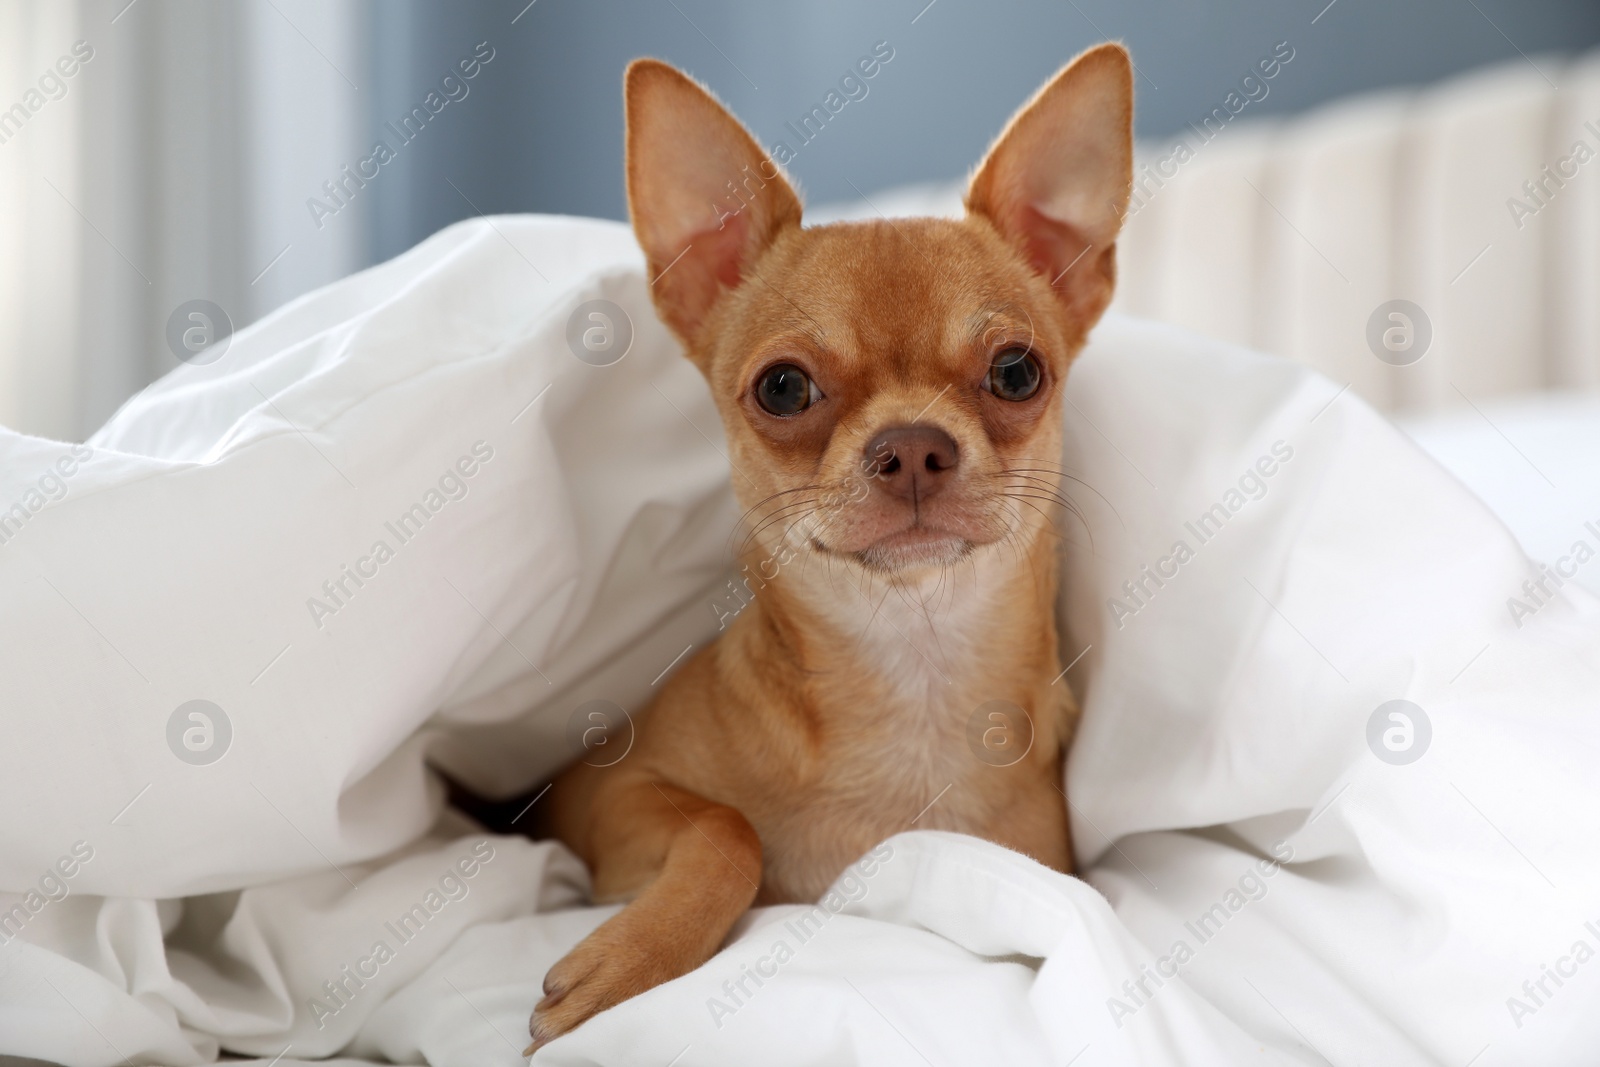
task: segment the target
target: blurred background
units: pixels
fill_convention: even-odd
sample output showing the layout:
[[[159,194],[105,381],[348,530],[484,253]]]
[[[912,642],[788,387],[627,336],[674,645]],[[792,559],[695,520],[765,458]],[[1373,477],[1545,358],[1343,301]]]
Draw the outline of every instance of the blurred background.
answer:
[[[213,301],[239,329],[304,292],[403,251],[445,225],[480,214],[545,211],[623,219],[621,70],[636,55],[660,55],[697,75],[730,104],[768,148],[784,142],[809,203],[873,199],[890,186],[959,181],[1013,110],[1069,56],[1106,37],[1128,42],[1138,67],[1138,133],[1146,160],[1168,159],[1181,139],[1207,157],[1182,175],[1197,190],[1181,197],[1147,183],[1168,222],[1140,220],[1143,262],[1129,265],[1127,307],[1337,369],[1351,350],[1365,363],[1342,377],[1381,406],[1451,405],[1476,394],[1600,381],[1592,320],[1540,308],[1536,337],[1513,315],[1534,367],[1504,381],[1489,357],[1431,385],[1406,384],[1366,352],[1361,325],[1381,300],[1404,295],[1436,308],[1434,345],[1479,329],[1450,318],[1448,300],[1481,306],[1484,296],[1449,279],[1464,265],[1494,293],[1509,276],[1541,292],[1592,277],[1561,266],[1574,252],[1552,237],[1525,240],[1511,198],[1520,197],[1547,230],[1560,215],[1521,183],[1570,152],[1600,108],[1571,85],[1594,81],[1575,58],[1600,42],[1600,5],[1591,0],[845,0],[451,0],[0,0],[0,422],[27,433],[81,441],[142,386],[178,364],[166,334],[174,310],[189,300]],[[1424,216],[1461,247],[1412,235],[1367,264],[1360,250],[1341,247],[1352,205],[1323,207],[1371,176],[1421,166],[1463,171],[1480,184],[1466,227],[1429,212],[1453,177],[1408,180],[1377,214],[1384,234]],[[1268,246],[1305,263],[1303,288],[1350,293],[1331,356],[1306,339],[1295,296],[1272,289],[1298,277]],[[1360,122],[1282,123],[1352,94],[1377,92]],[[1458,75],[1470,101],[1418,132],[1438,91]],[[1589,192],[1557,203],[1569,229],[1593,201],[1597,162],[1582,177]],[[876,49],[877,73],[841,97],[840,78]],[[1242,167],[1212,211],[1197,182]],[[1342,175],[1337,163],[1369,141],[1384,147],[1361,169]],[[1420,163],[1411,145],[1450,137],[1463,148]],[[1228,153],[1204,147],[1233,116],[1256,132],[1227,129]],[[1175,293],[1169,272],[1179,268],[1212,284]],[[1185,217],[1238,222],[1208,230],[1172,220],[1186,202]],[[933,185],[928,203],[948,207],[955,187]],[[796,124],[820,106],[829,119],[805,132]],[[1214,277],[1227,262],[1245,262],[1246,278]],[[1594,293],[1571,292],[1561,305],[1592,306]],[[1342,136],[1355,148],[1318,163]],[[1485,179],[1481,159],[1506,165]]]

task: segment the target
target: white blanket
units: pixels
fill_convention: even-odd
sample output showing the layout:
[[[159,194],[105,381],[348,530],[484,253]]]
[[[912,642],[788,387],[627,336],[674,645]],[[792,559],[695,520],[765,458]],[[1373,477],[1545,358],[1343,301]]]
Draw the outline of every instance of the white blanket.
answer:
[[[312,294],[236,336],[220,360],[182,368],[131,401],[85,448],[0,433],[0,829],[0,1051],[81,1065],[202,1062],[224,1051],[289,1061],[332,1054],[444,1066],[516,1062],[544,969],[612,911],[582,907],[586,876],[564,849],[481,833],[446,812],[425,756],[483,792],[526,789],[570,758],[569,717],[589,698],[638,707],[684,650],[713,636],[735,514],[717,421],[702,382],[652,315],[634,241],[616,224],[523,216],[455,225],[398,259]],[[1064,662],[1085,714],[1067,774],[1082,881],[974,839],[918,831],[893,838],[843,877],[820,910],[757,910],[707,967],[608,1012],[539,1054],[544,1064],[702,1064],[1581,1064],[1600,1046],[1600,715],[1600,605],[1574,585],[1528,593],[1540,574],[1482,504],[1353,396],[1296,367],[1147,323],[1106,320],[1068,382],[1066,461],[1086,522],[1067,525]],[[620,363],[593,367],[569,350],[569,317],[593,298],[626,308],[634,338]]]

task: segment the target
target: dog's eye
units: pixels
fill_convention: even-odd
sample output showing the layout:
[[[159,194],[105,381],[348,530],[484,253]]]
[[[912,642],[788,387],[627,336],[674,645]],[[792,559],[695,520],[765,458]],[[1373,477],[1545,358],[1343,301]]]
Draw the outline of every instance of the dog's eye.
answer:
[[[1032,353],[1022,348],[1010,348],[1000,353],[992,364],[984,387],[1001,399],[1018,402],[1029,399],[1038,391],[1042,375],[1038,361]]]
[[[767,370],[756,386],[757,401],[765,411],[778,416],[792,416],[802,411],[822,395],[813,381],[798,367],[791,364],[779,364]]]

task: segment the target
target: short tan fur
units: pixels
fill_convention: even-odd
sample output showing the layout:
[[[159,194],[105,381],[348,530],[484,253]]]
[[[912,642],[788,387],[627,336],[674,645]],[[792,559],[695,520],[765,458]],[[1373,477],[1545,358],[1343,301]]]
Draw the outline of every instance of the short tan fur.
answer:
[[[848,864],[886,837],[914,826],[976,834],[1068,872],[1072,861],[1061,768],[1077,711],[1060,673],[1056,622],[1064,378],[1115,287],[1115,241],[1132,182],[1132,65],[1120,45],[1090,48],[1055,75],[1009,124],[971,178],[964,219],[898,219],[803,228],[795,190],[742,126],[700,85],[661,61],[637,60],[626,72],[627,196],[659,312],[705,377],[724,423],[736,493],[747,514],[741,561],[754,597],[721,637],[684,664],[637,720],[635,750],[612,768],[576,764],[558,779],[548,799],[547,827],[590,865],[597,898],[630,902],[549,970],[530,1025],[534,1049],[604,1010],[705,963],[751,904],[815,900]],[[979,758],[970,743],[972,716],[996,699],[1023,708],[1033,727],[1027,754],[1007,767]],[[731,180],[743,207],[729,211]]]

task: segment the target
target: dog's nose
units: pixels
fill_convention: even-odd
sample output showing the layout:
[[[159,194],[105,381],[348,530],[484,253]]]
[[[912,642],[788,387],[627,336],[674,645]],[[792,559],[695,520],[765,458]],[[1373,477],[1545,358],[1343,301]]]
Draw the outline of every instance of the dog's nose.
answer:
[[[867,445],[864,455],[867,470],[884,490],[895,496],[915,502],[933,495],[942,487],[958,463],[958,448],[954,439],[942,429],[927,424],[915,424],[885,429]]]

